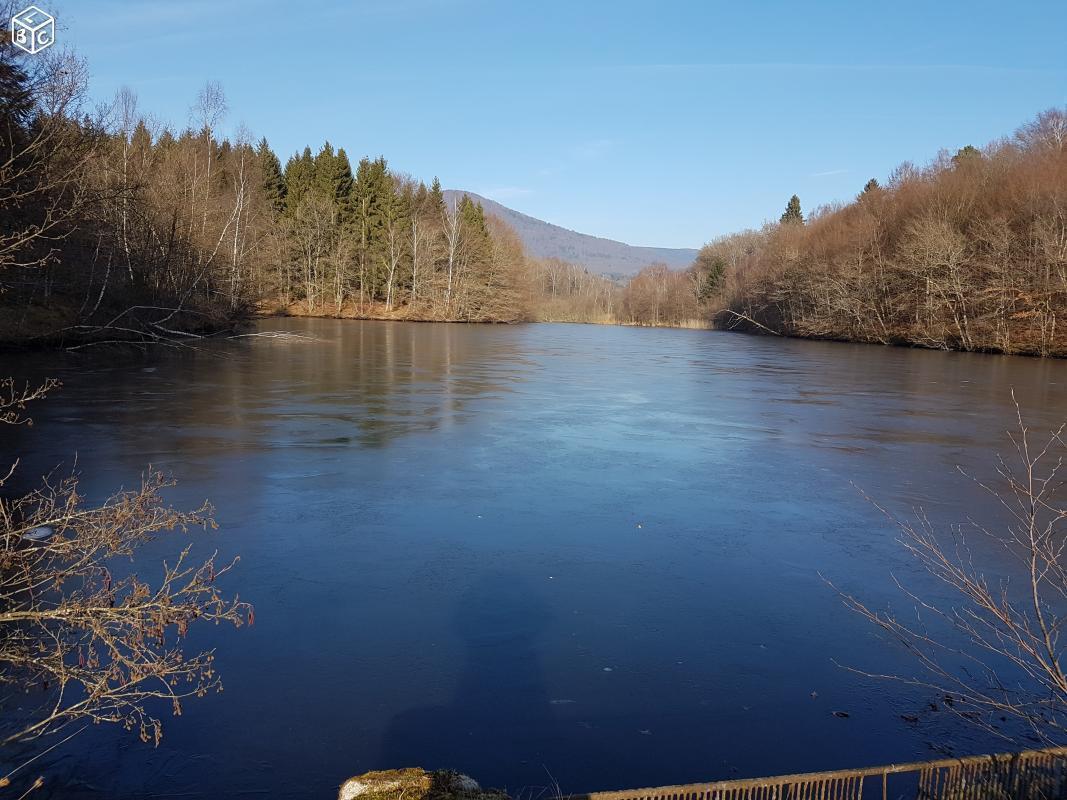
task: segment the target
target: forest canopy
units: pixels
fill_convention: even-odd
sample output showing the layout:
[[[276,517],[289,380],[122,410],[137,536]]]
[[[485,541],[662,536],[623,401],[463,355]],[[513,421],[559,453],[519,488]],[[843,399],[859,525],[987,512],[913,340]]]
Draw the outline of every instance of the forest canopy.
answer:
[[[466,195],[448,202],[436,177],[428,183],[394,171],[383,156],[352,159],[329,141],[281,160],[265,139],[240,128],[229,138],[218,133],[229,112],[223,87],[208,82],[193,101],[188,127],[178,130],[151,121],[131,91],[123,88],[104,108],[89,112],[85,65],[75,54],[51,50],[31,60],[5,43],[0,46],[0,327],[0,339],[84,345],[115,341],[162,342],[230,328],[258,313],[479,322],[543,320],[651,325],[714,325],[787,335],[952,349],[1045,355],[1067,355],[1063,316],[1067,301],[1067,109],[1049,109],[1000,142],[942,153],[926,168],[903,163],[883,184],[872,178],[853,201],[804,212],[798,195],[790,197],[778,221],[711,241],[687,271],[651,264],[623,285],[557,259],[530,259],[516,233]]]
[[[1067,356],[1067,108],[1044,111],[1007,138],[980,149],[969,145],[952,154],[945,152],[923,169],[906,162],[896,169],[884,186],[872,178],[853,202],[818,209],[804,220],[795,195],[779,223],[719,238],[702,248],[695,268],[718,286],[713,311],[721,325],[761,329],[787,335],[951,349]]]
[[[261,309],[357,316],[392,315],[457,321],[513,321],[530,317],[529,266],[518,238],[467,197],[446,204],[436,178],[430,185],[391,171],[384,157],[362,158],[353,166],[344,149],[325,142],[314,154],[309,146],[282,164],[265,138],[255,139],[242,128],[230,139],[218,133],[228,110],[223,87],[208,82],[193,102],[189,127],[178,131],[152,122],[131,91],[123,88],[105,108],[89,113],[85,64],[75,54],[56,51],[31,60],[7,43],[0,45],[0,304],[5,310],[0,340],[36,335],[59,341],[155,341],[229,327]]]

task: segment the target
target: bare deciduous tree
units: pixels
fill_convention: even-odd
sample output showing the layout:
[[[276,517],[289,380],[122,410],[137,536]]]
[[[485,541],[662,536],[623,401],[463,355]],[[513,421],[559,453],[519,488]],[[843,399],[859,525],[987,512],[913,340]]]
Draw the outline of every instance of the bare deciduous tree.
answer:
[[[1067,302],[1067,109],[1053,107],[1020,128],[1013,139],[999,141],[981,150],[968,146],[951,157],[946,151],[925,169],[904,163],[885,184],[861,193],[855,202],[817,209],[802,225],[767,225],[757,236],[756,246],[738,260],[724,258],[734,245],[752,244],[752,232],[710,243],[701,255],[722,258],[728,267],[719,302],[730,325],[738,318],[777,333],[810,337],[916,345],[933,348],[1052,355],[1067,355],[1067,328],[1062,324]]]
[[[166,532],[215,527],[209,504],[188,512],[167,506],[162,495],[174,482],[149,467],[138,488],[117,493],[100,506],[88,504],[75,475],[13,499],[0,499],[0,681],[9,689],[0,730],[0,744],[33,743],[76,722],[115,723],[137,732],[142,740],[158,743],[163,731],[155,706],[162,701],[174,715],[181,714],[183,700],[222,688],[211,651],[185,653],[181,647],[189,626],[198,622],[252,623],[252,606],[223,595],[217,582],[237,561],[218,562],[216,555],[200,562],[193,561],[189,544],[163,566],[158,583],[148,583],[129,564],[138,546]],[[7,379],[0,394],[0,422],[20,424],[25,403],[55,388],[56,382],[21,389]]]
[[[61,242],[69,235],[71,225],[94,195],[84,177],[98,144],[98,137],[76,121],[85,94],[85,64],[67,51],[47,51],[28,68],[11,45],[0,45],[0,82],[5,88],[0,114],[0,291],[4,290],[4,278],[22,269],[37,269],[55,263]]]
[[[628,282],[622,297],[622,316],[625,321],[640,325],[680,325],[698,319],[701,313],[692,271],[673,271],[663,264],[654,264],[645,268]]]
[[[1003,530],[974,522],[945,531],[936,528],[921,511],[916,520],[895,520],[906,551],[956,599],[950,603],[921,596],[896,581],[916,610],[909,622],[888,611],[876,611],[852,595],[842,594],[846,604],[886,632],[916,657],[924,672],[923,676],[879,675],[929,689],[951,699],[946,708],[1004,737],[1009,735],[1001,724],[1009,718],[1020,720],[1041,740],[1062,742],[1067,736],[1067,675],[1062,635],[1067,619],[1067,510],[1061,473],[1067,449],[1063,426],[1035,442],[1016,403],[1017,429],[1010,435],[1015,457],[1010,460],[998,457],[997,473],[1000,485],[977,480],[978,484],[998,501],[1010,521]],[[976,554],[990,548],[1007,556],[1009,567],[983,566]],[[972,546],[968,534],[984,540],[981,546]]]
[[[454,284],[460,267],[462,235],[463,231],[462,218],[458,210],[457,203],[454,199],[451,208],[446,207],[442,223],[446,245],[445,252],[447,267],[447,280],[445,296],[445,304],[446,314],[451,316],[453,307],[453,296]]]

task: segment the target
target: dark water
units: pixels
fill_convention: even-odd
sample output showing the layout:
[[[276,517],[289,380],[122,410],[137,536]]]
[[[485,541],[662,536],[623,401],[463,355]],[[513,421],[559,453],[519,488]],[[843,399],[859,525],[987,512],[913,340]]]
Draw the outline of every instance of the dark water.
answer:
[[[255,628],[200,630],[194,644],[216,643],[226,691],[189,705],[155,750],[120,732],[96,727],[50,755],[46,768],[76,797],[331,797],[345,777],[371,769],[415,765],[459,768],[486,783],[519,791],[558,782],[564,793],[862,765],[933,756],[932,742],[975,753],[1005,746],[925,707],[924,693],[864,678],[833,662],[884,672],[913,669],[906,656],[845,609],[819,573],[879,607],[900,602],[889,573],[942,597],[904,556],[891,526],[849,481],[897,513],[922,504],[935,521],[995,520],[993,506],[954,467],[986,474],[1012,420],[1012,386],[1038,429],[1067,418],[1067,363],[780,340],[711,332],[552,325],[499,327],[272,320],[262,326],[313,335],[316,341],[240,340],[185,353],[6,356],[4,373],[61,376],[66,388],[35,409],[36,427],[4,432],[3,452],[22,455],[24,480],[76,457],[90,495],[101,498],[153,462],[181,478],[176,503],[213,500],[222,531],[198,539],[198,552],[240,553],[243,561],[225,585],[256,603]],[[161,541],[143,552],[138,566],[146,576],[174,545]]]

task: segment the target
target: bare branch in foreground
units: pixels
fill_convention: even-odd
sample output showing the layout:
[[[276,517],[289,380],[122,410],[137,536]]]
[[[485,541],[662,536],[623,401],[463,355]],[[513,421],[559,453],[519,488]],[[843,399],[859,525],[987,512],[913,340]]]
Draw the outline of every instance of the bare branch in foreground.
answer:
[[[1067,511],[1061,475],[1066,447],[1063,425],[1036,444],[1016,401],[1017,429],[1009,435],[1015,453],[1010,462],[998,456],[999,486],[975,479],[976,483],[998,501],[1011,520],[1005,530],[995,530],[975,521],[940,532],[920,510],[914,520],[899,520],[878,506],[898,526],[900,542],[923,568],[951,591],[956,600],[950,604],[922,597],[893,579],[915,608],[914,621],[903,621],[889,611],[876,611],[850,594],[839,592],[847,606],[881,628],[917,658],[927,677],[922,678],[861,672],[867,676],[894,679],[933,690],[948,697],[947,709],[1008,739],[999,722],[1021,720],[1041,741],[1067,740],[1067,679],[1061,635],[1067,620],[1067,569],[1064,559],[1067,542]],[[1016,586],[1009,577],[989,578],[977,562],[966,534],[981,536],[1006,554],[1023,581]],[[965,643],[957,647],[927,626],[931,622],[951,631]]]
[[[255,621],[251,605],[223,595],[218,580],[234,567],[238,559],[219,561],[217,553],[203,561],[192,560],[190,543],[163,565],[159,579],[151,584],[131,568],[137,547],[162,535],[216,528],[208,503],[192,511],[175,510],[162,497],[175,482],[149,466],[138,488],[118,492],[100,506],[87,503],[75,475],[15,498],[0,498],[0,687],[6,688],[0,725],[0,745],[32,743],[75,722],[115,723],[158,745],[163,729],[155,707],[161,703],[177,716],[185,699],[222,690],[212,650],[186,653],[182,646],[190,625],[199,621],[240,625]],[[52,381],[35,390],[16,390],[4,396],[15,399],[0,407],[15,409],[57,385]]]

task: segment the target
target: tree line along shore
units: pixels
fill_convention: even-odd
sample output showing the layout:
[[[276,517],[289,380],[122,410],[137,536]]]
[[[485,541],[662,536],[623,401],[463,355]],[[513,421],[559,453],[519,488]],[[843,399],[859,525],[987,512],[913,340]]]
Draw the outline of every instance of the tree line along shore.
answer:
[[[438,180],[427,182],[392,170],[383,156],[352,161],[344,149],[327,143],[281,161],[266,141],[241,128],[230,138],[218,133],[229,110],[221,86],[206,83],[191,106],[189,127],[175,131],[142,114],[134,93],[123,88],[105,108],[89,112],[85,63],[68,51],[30,59],[4,44],[0,59],[0,343],[80,346],[115,341],[149,343],[231,329],[257,314],[475,322],[557,321],[740,329],[781,335],[950,349],[1056,356],[1067,354],[1067,110],[1046,110],[1003,141],[941,154],[925,168],[903,163],[883,184],[872,178],[854,200],[804,212],[795,195],[778,221],[711,241],[685,271],[652,264],[622,284],[562,260],[530,258],[516,233],[468,197],[447,203]]]

